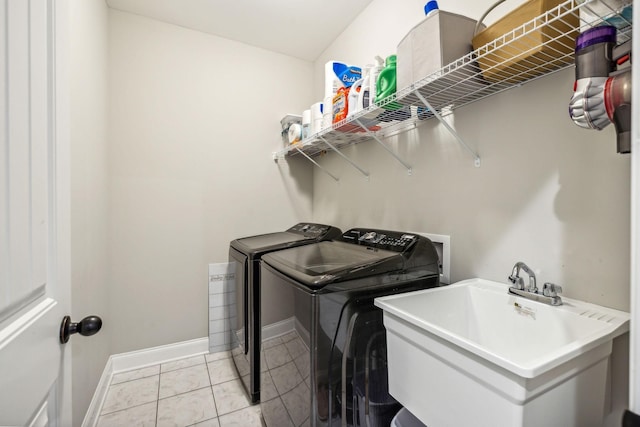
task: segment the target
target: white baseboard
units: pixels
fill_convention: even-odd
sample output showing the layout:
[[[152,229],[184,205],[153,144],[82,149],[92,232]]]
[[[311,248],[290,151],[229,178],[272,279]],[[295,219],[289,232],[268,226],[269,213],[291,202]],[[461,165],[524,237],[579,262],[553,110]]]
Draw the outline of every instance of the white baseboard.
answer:
[[[283,335],[295,329],[295,317],[293,317],[274,323],[262,327],[262,339],[263,341]]]
[[[304,343],[309,343],[310,341],[310,331],[307,330],[297,318],[293,318],[294,320],[295,329],[302,339]]]
[[[95,427],[98,421],[99,415],[105,399],[109,385],[114,374],[131,370],[138,369],[167,362],[174,360],[196,355],[208,353],[208,337],[202,338],[167,345],[119,354],[111,355],[106,364],[103,372],[82,424],[82,427]]]
[[[113,375],[112,356],[108,359],[102,374],[82,423],[82,427],[93,427],[97,425],[100,412],[105,400],[108,388],[111,382],[111,379]]]
[[[208,337],[196,339],[167,345],[166,345],[130,352],[113,355],[109,358],[113,361],[113,372],[116,373],[130,370],[137,369],[186,357],[201,354],[208,353]]]

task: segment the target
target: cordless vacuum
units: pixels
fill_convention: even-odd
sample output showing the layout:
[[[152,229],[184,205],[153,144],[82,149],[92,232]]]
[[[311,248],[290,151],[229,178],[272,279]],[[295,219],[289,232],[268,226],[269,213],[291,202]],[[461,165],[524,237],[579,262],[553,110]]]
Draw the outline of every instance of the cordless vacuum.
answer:
[[[576,38],[575,59],[575,68],[576,80],[574,84],[574,92],[569,105],[569,112],[571,117],[576,124],[584,128],[601,130],[612,122],[615,126],[617,135],[617,153],[629,153],[631,149],[631,39],[617,47],[616,39],[617,29],[613,26],[597,26],[582,33]]]

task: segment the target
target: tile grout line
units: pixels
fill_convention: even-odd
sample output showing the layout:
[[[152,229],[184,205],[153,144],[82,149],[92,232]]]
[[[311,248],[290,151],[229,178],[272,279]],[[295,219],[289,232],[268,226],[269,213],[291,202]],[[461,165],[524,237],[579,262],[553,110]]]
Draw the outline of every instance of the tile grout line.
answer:
[[[293,364],[296,369],[302,380],[301,383],[295,385],[289,392],[293,391],[296,388],[303,384],[307,385],[305,379],[305,377],[300,369],[296,363],[295,364],[296,359],[288,348],[285,342],[285,347],[292,359]],[[296,337],[286,342],[289,343],[293,341],[298,340],[300,345],[302,345],[303,349],[303,353],[300,354],[296,357],[299,357],[304,354],[304,351],[311,352],[309,350],[297,331],[295,331]],[[283,400],[283,404],[289,415],[291,419],[293,426],[295,423],[287,405],[285,405]],[[306,419],[310,420],[310,409],[309,411],[309,415]],[[309,379],[310,381],[311,372],[309,372]],[[308,402],[311,404],[313,402]],[[307,387],[310,389],[310,386]]]
[[[164,397],[160,398],[157,399],[160,400],[165,400],[173,398],[178,396],[182,396],[189,393],[205,389],[209,387],[211,387],[211,385],[207,386],[206,385],[201,387],[185,391],[183,391],[179,393]],[[138,406],[140,405],[135,405]]]
[[[159,422],[159,401],[164,399],[182,395],[198,390],[202,390],[208,387],[211,391],[214,403],[214,407],[216,412],[216,417],[200,421],[192,425],[195,425],[201,422],[217,419],[220,426],[220,415],[218,411],[217,404],[213,390],[213,383],[209,367],[209,363],[212,363],[221,360],[229,359],[230,357],[220,359],[209,362],[203,353],[204,362],[208,378],[209,385],[193,390],[186,391],[178,394],[161,399],[160,394],[161,377],[163,373],[174,372],[195,367],[201,365],[201,363],[171,370],[172,371],[162,372],[162,364],[154,365],[158,367],[157,374],[149,375],[139,378],[135,378],[116,384],[126,386],[125,384],[144,379],[152,378],[153,376],[157,376],[158,380],[158,387],[155,401],[156,409],[155,426],[157,427]],[[116,410],[107,414],[100,414],[99,417],[106,415],[125,411],[142,406],[152,404],[153,400],[152,401]],[[254,405],[249,405],[248,407],[237,409],[224,414],[225,416],[241,412],[242,411],[250,408]],[[216,383],[215,385],[219,385],[243,380],[239,377]],[[110,383],[108,390],[114,385]]]
[[[213,386],[211,377],[211,373],[209,369],[209,361],[208,363],[205,355],[205,364],[207,371],[207,378],[208,376],[210,386],[209,387],[211,391],[214,405],[214,408],[216,412],[216,417],[218,420],[218,424],[220,427],[220,414],[219,414],[216,402],[215,395],[213,391]]]
[[[158,389],[156,403],[156,418],[155,427],[159,426],[158,425],[159,411],[159,402],[160,398],[159,397],[160,393],[160,389],[161,373],[162,373],[161,368],[161,364],[159,364],[158,367]]]
[[[148,405],[154,402],[155,401],[149,401],[151,402],[147,402],[138,404],[124,408],[118,409],[112,412],[100,413],[99,418],[103,416],[110,415],[129,410],[133,408],[137,408],[141,406]]]
[[[282,398],[283,394],[278,389],[271,373],[272,370],[284,366],[290,362],[287,362],[272,369],[266,359],[266,352],[265,355],[265,361],[267,365],[267,372],[271,377],[274,384],[274,388],[276,392],[276,396],[273,398],[267,401],[270,402],[275,400],[279,400],[281,405],[285,410],[290,422],[294,426],[296,425],[290,412],[288,407],[285,404]],[[290,363],[293,363],[294,367],[302,379],[301,384],[305,382],[302,374],[295,363],[295,359],[293,357],[286,344],[296,339],[301,339],[296,333],[297,337],[287,341],[282,340],[282,337],[275,337],[281,339],[281,343],[268,348],[273,348],[281,345],[287,353],[291,359]],[[295,385],[292,389],[284,393],[285,394],[290,392],[294,390],[300,383]]]
[[[136,378],[133,378],[116,383],[111,382],[109,385],[109,388],[114,385],[116,385],[125,384],[130,382],[135,381],[142,379],[149,378],[159,374],[160,372],[159,373],[155,373],[153,374],[140,377]],[[143,368],[141,369],[145,369],[147,368]]]
[[[305,382],[305,379],[303,374],[295,362],[296,358],[294,358],[291,352],[285,343],[285,348],[289,354],[292,359],[292,361],[301,378],[303,383]],[[290,342],[295,340],[299,340],[301,345],[303,345],[306,349],[306,346],[302,340],[302,338],[296,333],[297,337],[287,342]],[[298,355],[298,357],[303,354],[304,354],[303,352],[302,354]],[[299,385],[297,383],[296,387]]]
[[[291,362],[298,373],[302,379],[302,383],[304,383],[304,378],[298,368],[293,357],[286,344],[287,343],[293,341],[293,339],[283,343],[284,348],[287,353],[291,358]],[[278,391],[279,397],[283,407],[284,407],[287,414],[292,425],[295,426],[296,424],[293,419],[291,412],[286,404],[282,398],[283,394],[280,394],[276,387],[276,391]],[[293,388],[285,393],[289,393],[293,391],[300,384],[296,384]],[[295,339],[301,339],[298,335]]]
[[[240,376],[224,381],[214,384],[211,381],[211,376],[209,376],[211,384],[212,394],[213,392],[213,387],[218,386],[224,384],[235,382],[242,382],[242,377]],[[222,415],[227,416],[239,413],[243,411],[249,410],[254,407],[261,405],[257,404],[256,405],[249,404],[249,406],[233,410]],[[216,401],[214,393],[214,403],[216,406],[216,410],[218,422],[220,427],[223,427],[220,418],[220,414],[218,410]],[[230,359],[234,356],[230,355],[231,356],[223,359],[214,360],[213,362],[217,361],[222,360]],[[264,426],[262,419],[261,410],[260,412],[260,422],[262,427]],[[240,387],[244,396],[246,397],[248,396],[244,395],[245,392],[241,383]],[[208,364],[212,362],[207,362],[207,370],[208,368]],[[233,361],[230,362],[233,363]]]
[[[145,402],[130,406],[122,408],[108,412],[103,412],[102,407],[98,416],[98,424],[100,419],[104,416],[109,415],[120,413],[131,409],[136,408],[153,403],[153,401],[148,401],[150,402]],[[107,395],[114,385],[118,386],[124,384],[138,380],[149,378],[160,374],[155,374],[148,376],[129,380],[114,384],[110,382],[107,388]],[[157,399],[156,401],[156,420],[157,418]]]
[[[160,366],[160,373],[166,373],[188,368],[200,365],[203,363],[207,363],[205,354],[201,354],[203,355],[189,356],[188,356],[182,359],[175,360],[170,362],[162,363],[158,366]],[[162,366],[160,365],[167,364],[168,364],[180,361],[180,360],[193,359],[197,358],[198,357],[202,357],[204,361],[205,362],[199,363],[197,363],[185,366],[169,369],[163,372],[162,370]]]

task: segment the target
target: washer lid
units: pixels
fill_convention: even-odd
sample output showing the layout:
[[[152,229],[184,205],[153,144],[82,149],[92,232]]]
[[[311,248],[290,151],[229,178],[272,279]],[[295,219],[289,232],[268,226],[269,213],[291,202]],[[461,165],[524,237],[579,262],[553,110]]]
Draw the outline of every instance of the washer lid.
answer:
[[[308,240],[314,240],[314,238],[285,231],[260,235],[237,239],[231,242],[231,247],[240,251],[246,254],[252,254],[289,247],[293,243]]]
[[[256,258],[267,252],[310,243],[317,241],[329,240],[340,237],[342,233],[340,229],[329,225],[310,223],[299,223],[284,231],[246,237],[234,240],[229,244],[234,249],[251,257]]]
[[[326,241],[270,253],[262,257],[263,261],[277,270],[307,286],[315,288],[320,288],[330,283],[348,280],[352,278],[374,275],[392,271],[401,270],[404,266],[404,260],[400,253],[392,251],[356,245],[350,243],[338,241]]]

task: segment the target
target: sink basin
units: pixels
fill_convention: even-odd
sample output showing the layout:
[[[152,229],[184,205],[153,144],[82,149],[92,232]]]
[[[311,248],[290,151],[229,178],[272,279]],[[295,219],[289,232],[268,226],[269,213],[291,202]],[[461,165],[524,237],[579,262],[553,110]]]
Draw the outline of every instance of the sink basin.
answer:
[[[443,287],[377,298],[374,304],[383,310],[388,343],[389,387],[391,394],[429,427],[469,425],[480,426],[602,426],[609,357],[613,339],[629,330],[629,313],[563,297],[564,305],[555,307],[508,294],[508,285],[481,279],[472,279]]]

